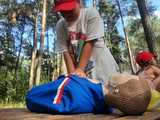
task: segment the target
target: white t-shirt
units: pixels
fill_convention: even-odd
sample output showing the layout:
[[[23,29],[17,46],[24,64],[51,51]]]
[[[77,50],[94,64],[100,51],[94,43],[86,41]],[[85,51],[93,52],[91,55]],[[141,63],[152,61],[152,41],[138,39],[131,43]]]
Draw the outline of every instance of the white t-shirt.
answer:
[[[81,8],[79,18],[73,23],[68,24],[63,18],[58,21],[56,28],[57,36],[56,47],[56,51],[59,52],[70,51],[72,48],[72,52],[74,52],[74,54],[77,54],[77,51],[79,54],[79,45],[80,41],[84,41],[97,40],[94,45],[90,60],[86,68],[87,72],[89,71],[88,77],[93,78],[104,81],[109,79],[109,76],[115,73],[120,69],[114,59],[109,50],[106,46],[104,39],[104,26],[103,21],[100,16],[98,12],[95,8]],[[74,56],[78,57],[76,58],[77,63],[79,59],[77,59],[79,56],[77,55]]]

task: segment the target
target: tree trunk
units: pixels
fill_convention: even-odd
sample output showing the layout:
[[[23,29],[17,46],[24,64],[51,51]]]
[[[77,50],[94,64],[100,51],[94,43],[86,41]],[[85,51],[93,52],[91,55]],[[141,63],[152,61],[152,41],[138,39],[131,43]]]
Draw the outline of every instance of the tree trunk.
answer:
[[[51,73],[50,75],[51,69],[49,68],[51,68],[50,64],[51,65],[50,55],[49,51],[50,47],[48,46],[50,46],[49,39],[49,32],[47,30],[47,64],[48,62],[47,69],[47,76],[49,81],[51,78]]]
[[[43,53],[44,43],[45,32],[46,26],[46,8],[47,0],[43,0],[43,8],[42,23],[42,28],[41,37],[40,48],[38,56],[37,55],[38,60],[38,64],[36,74],[36,85],[39,85],[40,81],[41,69],[42,53]]]
[[[62,74],[63,64],[63,56],[62,58],[63,54],[60,54],[59,61],[59,74],[58,75]]]
[[[97,0],[93,0],[93,7],[97,8],[96,7],[97,3]]]
[[[23,27],[24,28],[23,24],[21,27],[22,27],[21,31],[22,29],[20,40],[20,44],[17,58],[16,62],[15,67],[14,80],[17,80],[18,72],[19,66],[19,62],[22,49],[22,43],[24,31]]]
[[[137,2],[138,7],[140,14],[143,27],[144,31],[147,44],[150,52],[151,52],[156,55],[156,51],[155,42],[156,41],[155,38],[154,34],[152,30],[150,19],[146,5],[146,1],[144,0],[136,0]]]
[[[33,86],[34,84],[35,79],[34,81],[36,75],[35,74],[36,63],[34,62],[36,62],[35,58],[36,60],[37,48],[37,28],[38,16],[35,16],[34,27],[34,39],[33,43],[32,58],[30,72],[29,84],[29,88],[30,90]]]
[[[54,51],[53,60],[53,67],[52,76],[52,80],[56,79],[55,78],[55,71],[56,59],[55,46],[55,41],[56,41],[54,37],[53,47]],[[55,31],[54,34],[55,36]]]
[[[119,0],[116,0],[118,6],[121,19],[122,24],[125,37],[125,41],[128,52],[131,69],[131,72],[134,73],[136,72],[134,65],[133,58],[130,45],[128,38],[127,32],[124,25],[123,15],[122,14],[120,5]]]

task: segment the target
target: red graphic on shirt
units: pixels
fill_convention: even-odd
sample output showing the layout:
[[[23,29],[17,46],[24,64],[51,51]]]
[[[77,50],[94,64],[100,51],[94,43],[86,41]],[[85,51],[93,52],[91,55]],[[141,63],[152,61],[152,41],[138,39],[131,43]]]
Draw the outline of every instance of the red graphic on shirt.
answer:
[[[80,32],[78,33],[70,31],[69,34],[69,42],[73,41],[74,40],[84,40],[84,42],[87,38],[87,35]]]

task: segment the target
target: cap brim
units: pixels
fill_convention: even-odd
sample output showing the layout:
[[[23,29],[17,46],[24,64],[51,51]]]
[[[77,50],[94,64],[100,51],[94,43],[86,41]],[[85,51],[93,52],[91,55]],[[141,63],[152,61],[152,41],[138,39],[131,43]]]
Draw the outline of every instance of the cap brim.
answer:
[[[56,6],[54,10],[56,11],[54,12],[67,11],[72,10],[76,8],[76,1],[71,1],[73,2],[64,3],[57,6]]]

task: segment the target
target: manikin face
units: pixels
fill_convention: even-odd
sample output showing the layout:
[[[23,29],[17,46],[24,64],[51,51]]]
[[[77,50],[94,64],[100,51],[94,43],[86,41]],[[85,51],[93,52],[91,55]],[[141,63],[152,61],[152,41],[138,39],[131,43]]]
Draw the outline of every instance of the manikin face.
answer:
[[[80,6],[78,2],[76,5],[76,8],[72,10],[66,11],[62,11],[60,12],[61,14],[67,22],[73,22],[77,20],[79,16],[80,10]]]
[[[105,91],[108,98],[109,96],[112,97],[113,95],[113,97],[117,95],[120,91],[118,90],[120,90],[119,87],[116,86],[121,86],[122,83],[124,85],[125,84],[132,79],[138,80],[139,79],[138,76],[132,75],[126,74],[128,73],[124,73],[122,74],[114,74],[116,75],[112,76],[112,80],[109,80],[107,84],[105,86]],[[129,88],[122,88],[127,90]]]
[[[106,103],[110,106],[117,108],[126,114],[139,114],[143,113],[146,109],[149,103],[150,99],[150,89],[146,81],[145,80],[141,80],[136,76],[124,74],[120,74],[113,77],[112,78],[109,83],[105,87],[107,91],[106,96]]]

